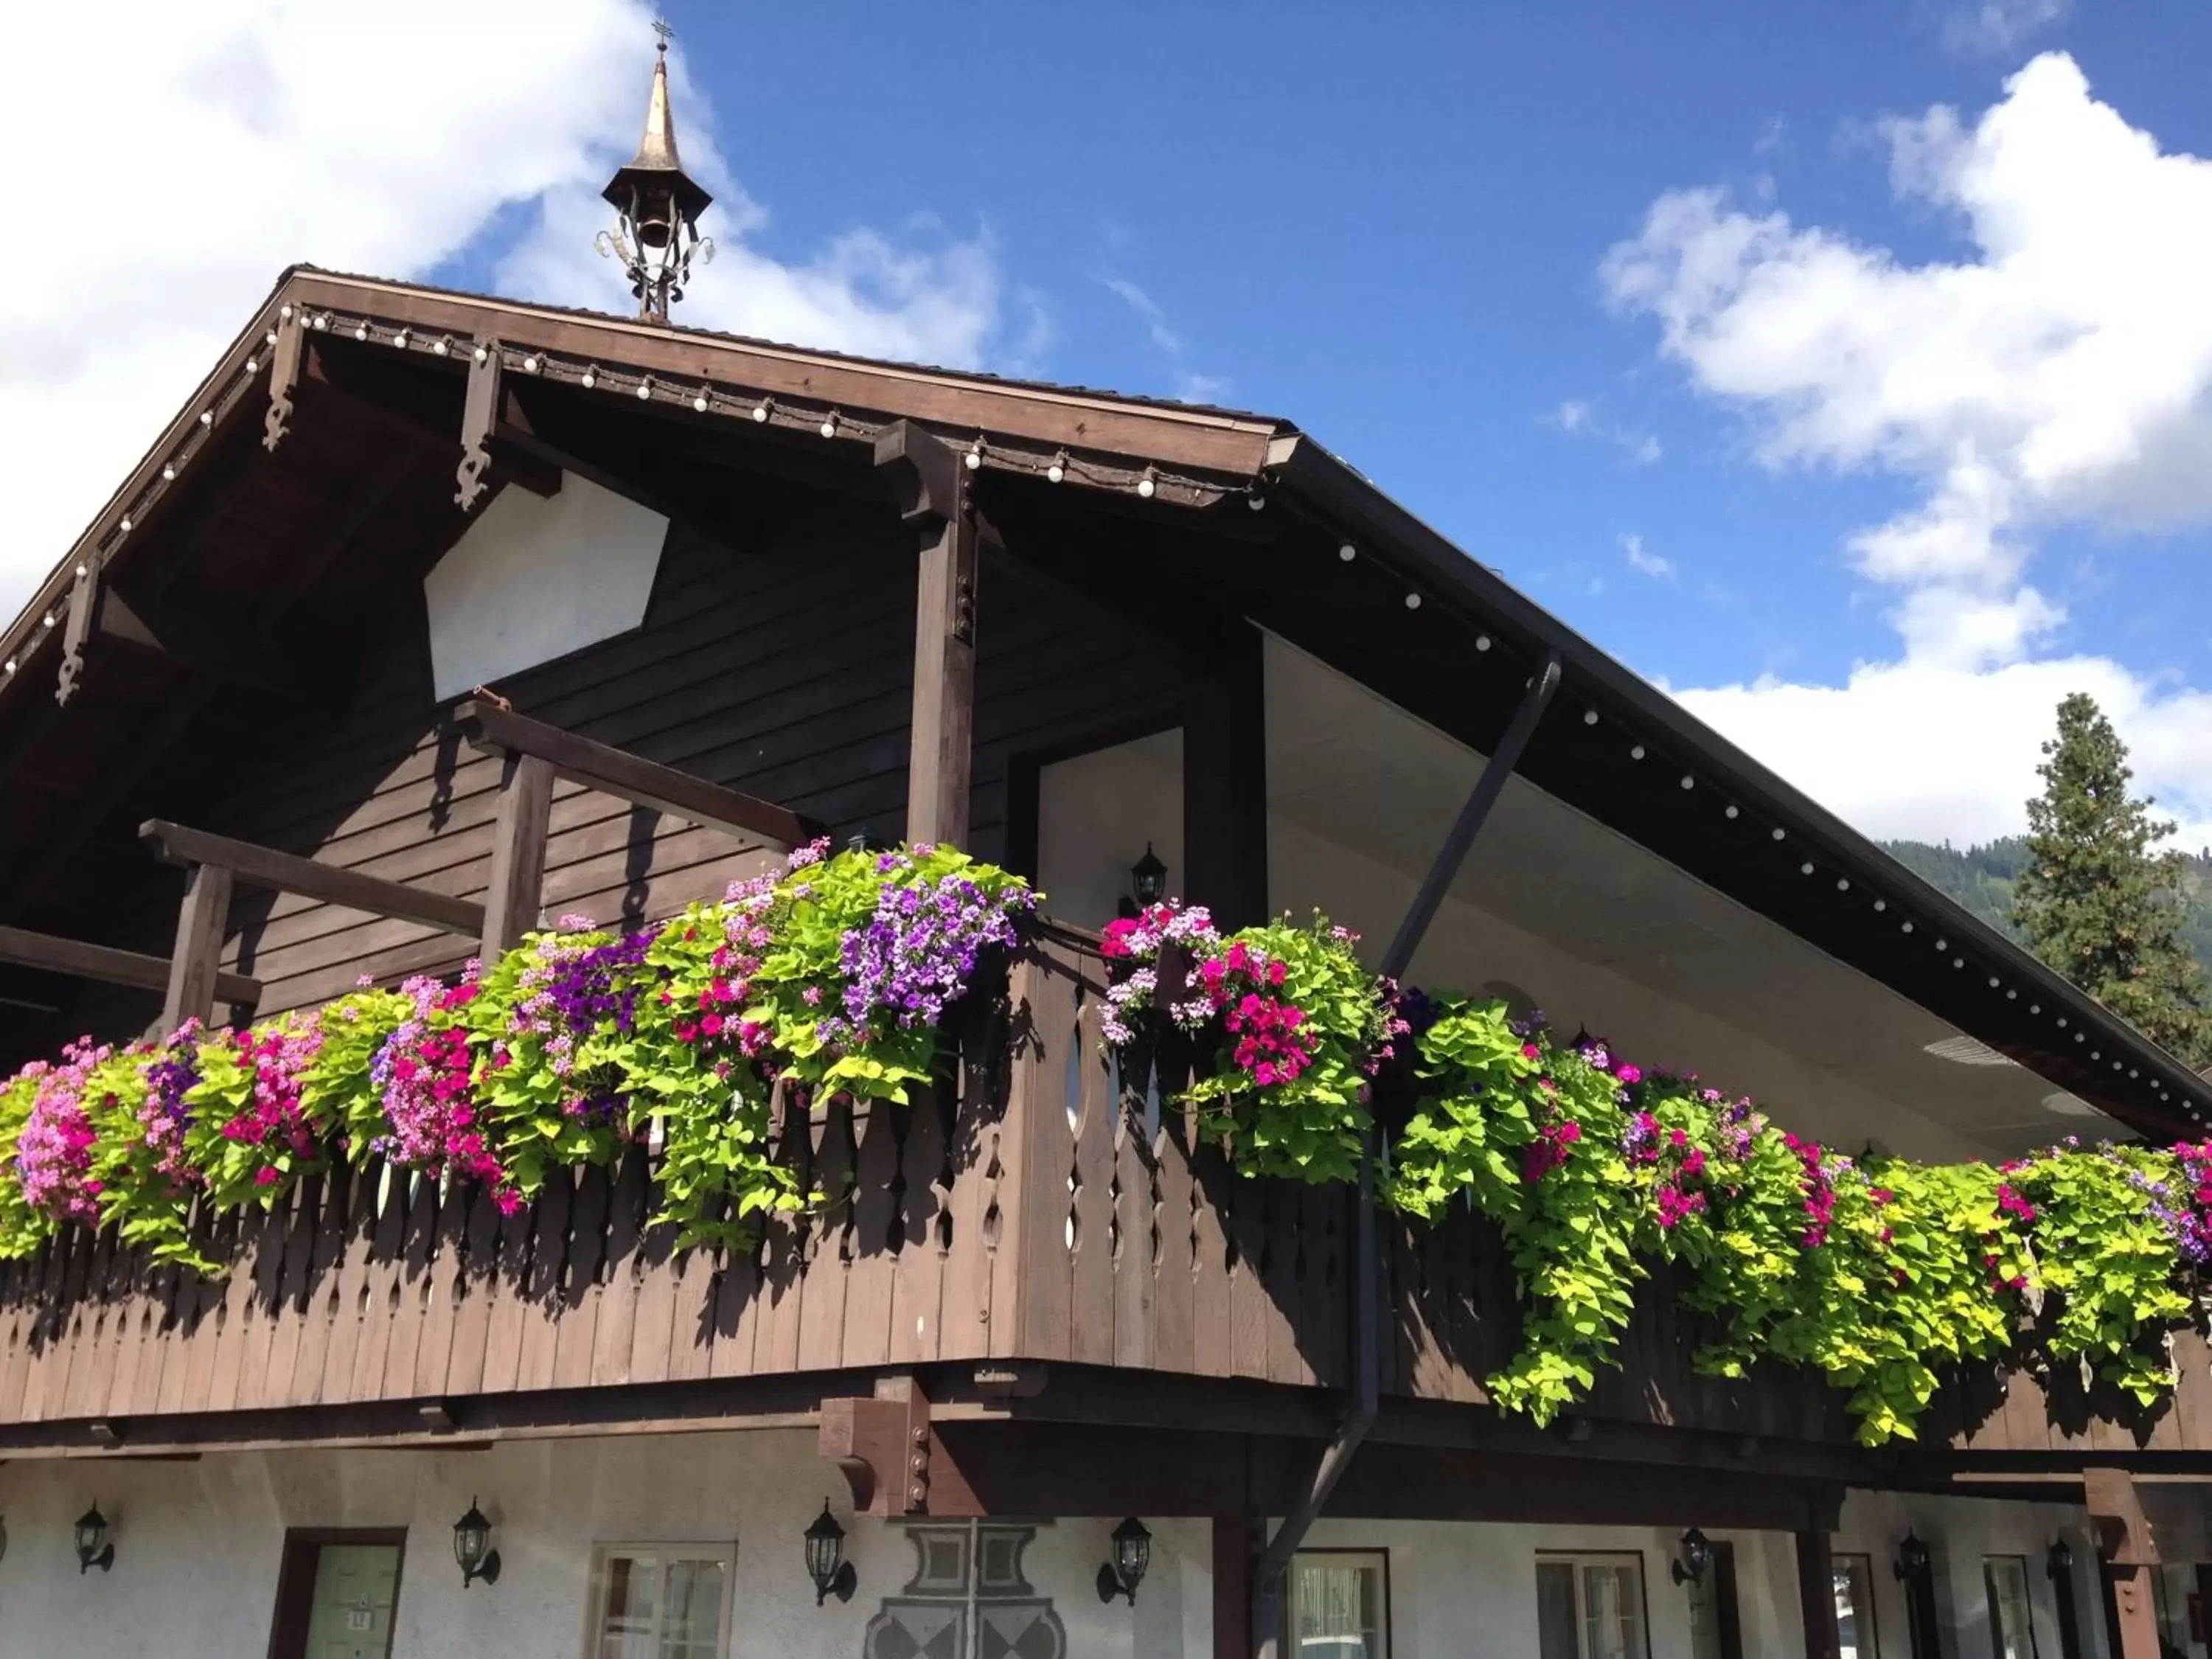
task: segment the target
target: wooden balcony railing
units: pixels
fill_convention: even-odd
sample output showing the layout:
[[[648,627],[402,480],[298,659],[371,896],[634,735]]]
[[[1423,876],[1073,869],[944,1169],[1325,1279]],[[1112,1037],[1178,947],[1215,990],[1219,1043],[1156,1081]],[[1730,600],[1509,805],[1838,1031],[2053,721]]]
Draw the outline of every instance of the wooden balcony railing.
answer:
[[[1195,1145],[1179,1114],[1121,1087],[1100,1038],[1103,965],[1089,940],[1052,931],[1012,963],[1006,995],[974,998],[954,1079],[904,1107],[780,1109],[779,1155],[835,1200],[823,1213],[774,1221],[752,1252],[674,1251],[667,1229],[653,1227],[650,1153],[555,1181],[532,1206],[504,1218],[481,1191],[441,1188],[374,1163],[305,1182],[286,1207],[214,1223],[202,1243],[234,1267],[220,1280],[153,1265],[106,1231],[70,1231],[37,1259],[0,1266],[0,1445],[185,1443],[171,1424],[216,1413],[410,1403],[436,1424],[460,1402],[557,1390],[967,1363],[1047,1363],[1304,1386],[1346,1383],[1354,1216],[1349,1191],[1238,1178],[1216,1149]],[[1390,1395],[1474,1404],[1517,1339],[1511,1278],[1479,1218],[1462,1209],[1434,1227],[1384,1223],[1382,1387]],[[1767,1442],[1842,1443],[1850,1431],[1838,1397],[1811,1376],[1789,1371],[1728,1384],[1694,1373],[1694,1334],[1656,1283],[1643,1298],[1618,1371],[1605,1373],[1586,1413],[1592,1420],[1711,1431]],[[2182,1394],[2148,1425],[2132,1431],[2018,1376],[1957,1391],[1928,1437],[1977,1452],[2212,1449],[2212,1381],[2202,1342],[2181,1338]]]

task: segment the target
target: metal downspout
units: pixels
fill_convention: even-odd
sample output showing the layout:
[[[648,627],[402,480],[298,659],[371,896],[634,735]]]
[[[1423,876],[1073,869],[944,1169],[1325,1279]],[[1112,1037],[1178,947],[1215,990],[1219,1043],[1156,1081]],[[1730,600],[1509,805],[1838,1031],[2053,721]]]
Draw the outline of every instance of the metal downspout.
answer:
[[[1355,1290],[1352,1309],[1352,1396],[1336,1433],[1324,1451],[1309,1489],[1268,1541],[1255,1570],[1251,1592],[1251,1639],[1255,1659],[1279,1659],[1282,1583],[1288,1566],[1374,1422],[1379,1408],[1379,1323],[1377,1316],[1377,1246],[1374,1194],[1378,1133],[1370,1127],[1360,1160],[1355,1241]],[[1489,757],[1383,958],[1380,972],[1393,981],[1401,979],[1480,830],[1562,678],[1559,654],[1549,653],[1496,748]]]

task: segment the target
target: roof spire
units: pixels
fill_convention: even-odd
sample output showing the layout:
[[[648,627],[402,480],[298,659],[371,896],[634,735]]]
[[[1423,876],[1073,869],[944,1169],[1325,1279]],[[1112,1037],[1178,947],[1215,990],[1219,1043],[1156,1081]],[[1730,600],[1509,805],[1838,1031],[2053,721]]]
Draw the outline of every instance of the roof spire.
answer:
[[[666,322],[671,303],[680,299],[695,252],[703,263],[712,258],[713,243],[699,235],[696,222],[713,198],[684,171],[678,149],[668,92],[666,54],[672,32],[664,21],[653,25],[659,40],[643,132],[635,158],[616,173],[602,195],[618,212],[617,229],[601,233],[597,243],[602,254],[620,257],[639,302],[641,319]]]

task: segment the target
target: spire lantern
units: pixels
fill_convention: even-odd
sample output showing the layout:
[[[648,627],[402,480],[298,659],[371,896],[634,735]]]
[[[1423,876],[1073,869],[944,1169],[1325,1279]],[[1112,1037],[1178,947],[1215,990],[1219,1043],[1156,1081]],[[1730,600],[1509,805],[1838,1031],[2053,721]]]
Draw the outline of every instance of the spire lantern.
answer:
[[[668,94],[666,55],[671,32],[664,22],[654,23],[660,38],[643,132],[635,156],[617,172],[602,194],[618,215],[615,229],[600,233],[596,242],[601,255],[620,258],[645,319],[667,322],[670,305],[681,299],[695,254],[702,264],[712,259],[713,242],[699,235],[696,222],[713,198],[684,172],[680,161]]]

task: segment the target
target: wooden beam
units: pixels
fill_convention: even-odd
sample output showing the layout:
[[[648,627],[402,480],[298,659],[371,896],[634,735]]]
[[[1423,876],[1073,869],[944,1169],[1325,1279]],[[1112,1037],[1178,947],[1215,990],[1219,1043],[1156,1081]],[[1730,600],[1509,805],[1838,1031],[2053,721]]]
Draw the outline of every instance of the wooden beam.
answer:
[[[875,464],[893,483],[903,520],[918,533],[920,544],[906,838],[912,842],[965,844],[969,829],[972,763],[978,527],[967,489],[967,471],[953,448],[909,421],[897,421],[875,441]]]
[[[91,635],[100,586],[90,562],[79,567],[70,593],[63,638],[63,659],[59,665],[55,696],[56,705],[65,707],[73,696],[83,671],[85,646]]]
[[[2121,1652],[2115,1659],[2160,1659],[2160,1649],[2156,1616],[2154,1577],[2161,1559],[2129,1472],[2124,1468],[2094,1468],[2083,1469],[2084,1503],[2108,1571],[2107,1578],[2121,1639]]]
[[[1262,923],[1268,918],[1265,707],[1262,635],[1248,623],[1240,623],[1218,655],[1218,665],[1186,711],[1183,731],[1182,794],[1184,872],[1171,872],[1171,890],[1191,902],[1206,905],[1224,930]]]
[[[458,488],[454,500],[465,513],[472,509],[488,489],[485,477],[492,464],[490,443],[499,411],[501,364],[496,342],[479,337],[469,371],[461,432],[462,455],[457,468]]]
[[[100,982],[143,990],[163,991],[168,987],[171,963],[163,957],[40,933],[13,927],[0,927],[0,962]],[[258,1004],[263,988],[257,980],[233,973],[219,972],[215,978],[215,998],[233,1006],[250,1007]]]
[[[525,935],[539,927],[554,769],[542,756],[509,753],[503,757],[501,790],[495,822],[492,864],[486,899],[481,954],[488,961],[520,944]]]
[[[1211,1565],[1213,1659],[1250,1659],[1254,1648],[1250,1622],[1250,1583],[1253,1565],[1261,1544],[1250,1517],[1240,1513],[1213,1516],[1211,1522]]]
[[[306,859],[270,848],[155,819],[141,825],[140,836],[164,863],[222,866],[246,884],[291,893],[370,914],[414,922],[474,939],[483,937],[485,908],[481,904]]]
[[[231,871],[218,865],[203,864],[187,870],[185,893],[180,908],[161,1021],[163,1034],[176,1031],[189,1019],[211,1024],[221,953],[225,940],[234,881]]]
[[[471,700],[455,708],[452,722],[472,746],[483,750],[537,757],[549,763],[556,775],[584,787],[743,837],[764,839],[790,848],[811,838],[806,822],[787,809],[484,702]]]
[[[301,369],[302,329],[299,315],[280,317],[276,325],[276,339],[270,349],[270,405],[264,415],[264,448],[273,453],[289,430],[295,408],[294,398]]]
[[[1831,1538],[1825,1529],[1807,1527],[1796,1533],[1796,1558],[1806,1659],[1840,1659],[1840,1633],[1837,1618]]]

